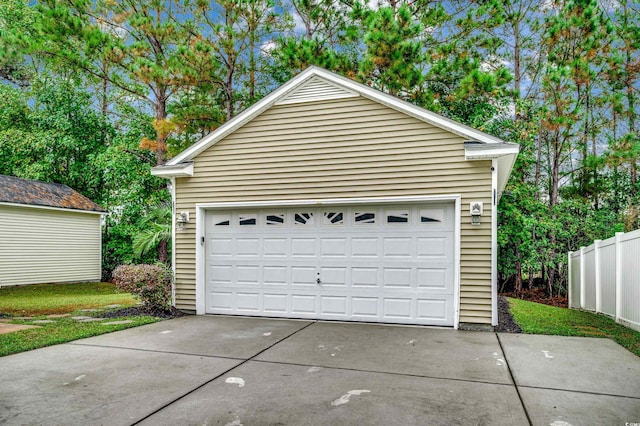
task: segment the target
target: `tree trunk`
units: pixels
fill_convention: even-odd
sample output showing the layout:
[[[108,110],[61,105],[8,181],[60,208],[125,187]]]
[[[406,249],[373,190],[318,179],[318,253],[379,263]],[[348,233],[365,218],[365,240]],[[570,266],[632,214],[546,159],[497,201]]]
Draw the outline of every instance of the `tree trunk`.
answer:
[[[155,119],[159,124],[167,118],[166,102],[167,102],[165,90],[160,88],[156,96],[155,115]],[[156,159],[156,165],[160,165],[164,164],[166,155],[166,145],[167,135],[158,128],[156,131],[157,138]]]
[[[225,86],[225,97],[226,119],[228,121],[234,117],[233,87],[233,78],[234,70],[230,66],[227,71],[226,81]]]
[[[628,119],[629,133],[635,136],[635,123],[636,119],[635,104],[635,97],[633,83],[631,76],[632,61],[633,61],[631,54],[631,47],[627,40],[626,53],[625,73],[627,74],[625,83],[626,87],[626,93],[628,105]],[[633,157],[630,162],[631,174],[631,196],[635,197],[636,193],[637,171],[637,158]]]
[[[163,240],[159,242],[158,247],[158,257],[159,261],[165,264],[169,265],[168,246],[168,242],[167,240]]]
[[[514,36],[514,90],[515,92],[514,97],[515,119],[518,120],[521,118],[521,113],[519,109],[518,100],[520,99],[521,81],[520,56],[520,42],[519,23],[516,21],[513,26]]]
[[[551,191],[549,203],[550,214],[553,222],[557,219],[555,211],[555,207],[558,202],[559,179],[560,157],[560,150],[561,144],[559,140],[559,134],[556,132],[553,144],[554,148],[552,166],[551,187]],[[552,294],[552,290],[555,279],[555,266],[550,266],[547,271],[547,282],[550,297]],[[557,239],[555,233],[553,230],[549,236],[550,256],[551,259],[555,259],[557,255],[555,247]]]
[[[101,112],[104,120],[106,118],[108,111],[108,85],[107,70],[107,66],[103,61],[102,66],[102,71],[103,75],[102,79],[101,108]]]
[[[255,29],[251,32],[250,39],[249,62],[249,98],[250,104],[254,103],[256,97],[255,93],[256,81],[256,64],[255,51],[257,43]]]
[[[516,294],[520,294],[522,291],[522,269],[521,256],[518,249],[517,261],[516,259],[515,266],[516,270],[515,283],[514,287]]]

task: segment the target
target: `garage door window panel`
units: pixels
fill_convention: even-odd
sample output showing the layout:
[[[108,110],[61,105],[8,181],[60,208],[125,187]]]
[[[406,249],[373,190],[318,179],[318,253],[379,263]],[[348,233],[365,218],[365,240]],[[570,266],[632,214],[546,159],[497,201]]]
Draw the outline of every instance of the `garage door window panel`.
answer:
[[[424,210],[420,210],[420,223],[440,223],[444,222],[444,209],[428,209]]]
[[[357,225],[375,224],[376,222],[376,213],[371,211],[367,212],[355,212],[354,215],[354,223]]]
[[[409,223],[409,211],[403,211],[397,210],[399,211],[388,211],[386,215],[386,222],[389,224],[404,224]]]
[[[294,224],[297,225],[313,225],[314,221],[314,216],[312,212],[301,212],[299,213],[295,213],[294,216]]]
[[[342,211],[331,211],[329,212],[323,212],[323,225],[333,226],[340,225],[344,225],[344,221],[345,215]]]
[[[230,224],[230,218],[231,218],[230,214],[213,214],[215,215],[211,215],[211,224],[212,222],[214,226],[229,226]]]
[[[266,225],[269,226],[284,226],[285,222],[285,214],[283,213],[270,213],[266,215]]]
[[[239,225],[242,226],[257,225],[257,214],[240,214],[239,217]]]

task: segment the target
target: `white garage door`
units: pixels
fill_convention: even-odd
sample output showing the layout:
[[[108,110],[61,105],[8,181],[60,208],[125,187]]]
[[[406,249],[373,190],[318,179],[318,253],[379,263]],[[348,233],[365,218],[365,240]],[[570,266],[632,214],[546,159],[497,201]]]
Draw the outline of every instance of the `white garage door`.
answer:
[[[330,207],[305,207],[238,211],[212,210],[206,213],[206,313],[420,324],[453,326],[454,322],[454,204],[422,204],[414,205]]]

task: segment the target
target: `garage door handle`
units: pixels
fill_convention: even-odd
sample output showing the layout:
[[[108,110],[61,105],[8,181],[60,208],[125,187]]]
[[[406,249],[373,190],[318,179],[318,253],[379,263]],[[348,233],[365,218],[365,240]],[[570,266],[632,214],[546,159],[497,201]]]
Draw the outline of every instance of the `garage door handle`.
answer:
[[[319,278],[316,279],[317,284],[321,284],[321,279]]]

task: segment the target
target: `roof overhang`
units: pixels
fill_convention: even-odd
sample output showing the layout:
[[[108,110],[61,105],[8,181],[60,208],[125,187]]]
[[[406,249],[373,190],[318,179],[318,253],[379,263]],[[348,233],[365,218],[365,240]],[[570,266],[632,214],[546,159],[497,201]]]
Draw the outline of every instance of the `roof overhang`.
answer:
[[[515,163],[519,150],[518,144],[504,142],[494,143],[487,143],[480,141],[464,141],[465,160],[497,160],[498,170],[498,192],[502,193],[505,188],[512,169]]]
[[[99,211],[78,209],[57,207],[51,206],[31,204],[4,202],[0,201],[0,206],[27,208],[51,210],[66,212],[81,213],[101,215],[109,215],[109,211]]]
[[[154,167],[151,170],[151,174],[155,176],[167,178],[176,177],[189,177],[193,176],[194,172],[194,165],[193,161],[185,161],[174,165],[172,164],[167,164]]]
[[[505,142],[493,143],[489,143],[478,141],[464,141],[465,155],[465,160],[479,160],[494,159],[506,156],[516,156],[519,152],[519,145],[517,144]]]
[[[283,99],[289,94],[312,78],[317,76],[336,86],[340,87],[357,95],[370,99],[423,121],[458,135],[468,140],[483,142],[487,144],[500,144],[505,142],[498,138],[407,102],[400,99],[316,66],[311,66],[306,69],[259,101],[167,162],[165,166],[154,168],[153,174],[157,176],[171,177],[168,167],[176,166],[192,160],[199,154],[244,125]],[[167,174],[160,174],[159,170],[165,170]],[[182,176],[191,176],[189,173]]]
[[[293,78],[238,115],[192,145],[165,164],[151,169],[152,175],[166,178],[194,176],[193,159],[198,155],[273,106],[284,100],[291,93],[314,77],[319,77],[335,86],[342,88],[356,96],[362,96],[462,137],[470,142],[465,142],[465,159],[470,160],[498,160],[498,179],[499,191],[503,191],[519,151],[519,145],[506,142],[498,138],[407,102],[400,99],[316,66],[310,66]]]

